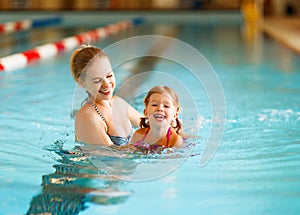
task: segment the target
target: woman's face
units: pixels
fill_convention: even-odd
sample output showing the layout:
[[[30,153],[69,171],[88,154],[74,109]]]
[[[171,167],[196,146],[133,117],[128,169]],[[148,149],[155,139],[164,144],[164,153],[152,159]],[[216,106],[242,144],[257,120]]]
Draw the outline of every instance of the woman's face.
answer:
[[[166,94],[162,93],[155,93],[150,96],[148,104],[145,109],[144,112],[145,116],[149,119],[150,126],[167,126],[171,125],[171,122],[177,118],[178,112],[170,96]]]
[[[107,100],[112,98],[113,94],[113,91],[115,87],[115,78],[110,62],[106,57],[102,58],[96,57],[95,61],[90,65],[89,66],[85,72],[85,76],[83,80],[81,80],[83,87],[89,92],[93,99],[103,100]]]

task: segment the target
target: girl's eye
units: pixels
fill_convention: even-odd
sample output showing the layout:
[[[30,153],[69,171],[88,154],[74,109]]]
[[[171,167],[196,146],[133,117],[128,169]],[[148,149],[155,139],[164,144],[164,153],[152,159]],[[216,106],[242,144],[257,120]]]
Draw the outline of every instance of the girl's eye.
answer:
[[[153,104],[150,106],[156,107],[157,105],[158,104]]]
[[[96,84],[101,82],[102,80],[101,79],[98,79],[93,81],[95,84],[96,82]]]
[[[171,106],[167,105],[164,105],[165,108],[169,108]]]

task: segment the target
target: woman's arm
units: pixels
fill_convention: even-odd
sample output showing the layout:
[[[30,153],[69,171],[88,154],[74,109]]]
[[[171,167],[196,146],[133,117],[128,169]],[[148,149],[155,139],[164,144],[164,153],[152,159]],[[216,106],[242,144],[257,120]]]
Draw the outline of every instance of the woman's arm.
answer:
[[[116,100],[120,102],[119,104],[122,105],[122,108],[127,111],[126,114],[132,126],[136,127],[137,128],[139,127],[140,119],[140,118],[144,116],[139,112],[123,99],[119,97],[116,97]]]
[[[98,116],[94,111],[84,107],[76,113],[75,124],[75,132],[76,140],[82,142],[90,144],[106,145],[107,146],[113,145],[113,144],[106,132],[107,128],[104,122],[100,120],[98,120]]]
[[[142,119],[140,118],[144,116],[140,113],[134,108],[130,105],[129,104],[128,113],[128,117],[131,123],[134,127],[138,128],[141,120]]]

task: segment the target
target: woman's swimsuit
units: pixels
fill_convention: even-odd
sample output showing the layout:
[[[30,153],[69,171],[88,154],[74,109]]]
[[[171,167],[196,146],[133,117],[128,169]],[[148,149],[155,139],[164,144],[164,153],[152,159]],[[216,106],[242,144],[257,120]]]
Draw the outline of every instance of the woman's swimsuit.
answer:
[[[130,134],[126,137],[117,136],[109,135],[108,133],[108,135],[113,143],[118,146],[122,146],[128,144],[132,136],[133,132],[133,128],[131,128]],[[106,120],[105,119],[102,115],[100,111],[96,105],[90,100],[87,101],[93,106],[93,107],[103,121],[106,125],[107,126]]]
[[[157,152],[157,149],[162,147],[164,148],[168,148],[172,132],[171,127],[170,127],[167,132],[167,138],[166,143],[165,145],[153,144],[149,144],[145,142],[146,137],[149,131],[149,128],[147,131],[143,136],[142,139],[134,143],[133,145],[138,148],[143,152]]]

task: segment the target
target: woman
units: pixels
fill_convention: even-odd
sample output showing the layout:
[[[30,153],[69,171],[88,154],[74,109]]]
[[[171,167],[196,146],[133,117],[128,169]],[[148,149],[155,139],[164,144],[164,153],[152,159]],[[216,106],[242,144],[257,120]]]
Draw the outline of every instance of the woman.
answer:
[[[128,143],[131,137],[133,130],[132,126],[137,127],[140,120],[141,114],[137,111],[125,101],[119,97],[112,95],[115,87],[115,77],[109,59],[106,54],[96,47],[87,46],[75,50],[71,57],[70,64],[70,68],[74,79],[78,85],[86,90],[88,95],[87,100],[77,113],[75,119],[75,137],[76,141],[92,144],[107,145],[105,146],[116,145],[124,145]]]

